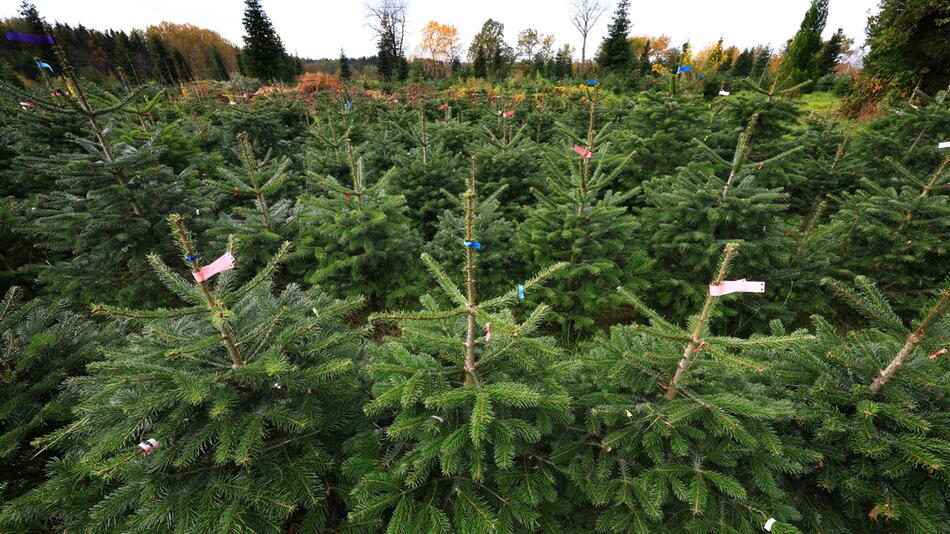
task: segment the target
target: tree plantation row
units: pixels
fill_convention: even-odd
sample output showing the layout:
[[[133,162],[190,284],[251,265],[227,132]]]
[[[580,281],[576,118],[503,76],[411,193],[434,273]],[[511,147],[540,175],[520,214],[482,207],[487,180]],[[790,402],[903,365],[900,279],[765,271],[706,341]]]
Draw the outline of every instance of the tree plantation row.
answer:
[[[671,73],[639,93],[616,93],[589,82],[557,86],[539,79],[495,85],[473,79],[439,89],[411,83],[387,92],[346,87],[303,95],[286,88],[207,82],[161,88],[127,83],[114,92],[74,76],[61,49],[54,47],[64,71],[31,91],[0,84],[0,278],[6,291],[0,307],[0,532],[435,532],[439,533],[590,532],[950,532],[950,280],[947,275],[950,200],[950,105],[946,93],[915,92],[909,101],[862,122],[850,121],[767,72],[727,94],[704,96],[698,81]]]

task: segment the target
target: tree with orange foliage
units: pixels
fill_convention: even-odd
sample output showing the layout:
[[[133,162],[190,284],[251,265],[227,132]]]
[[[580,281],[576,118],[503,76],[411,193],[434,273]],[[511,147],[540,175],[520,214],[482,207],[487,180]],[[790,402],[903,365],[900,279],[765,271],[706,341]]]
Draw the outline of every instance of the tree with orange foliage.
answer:
[[[453,59],[459,57],[461,53],[461,44],[456,27],[430,20],[423,29],[419,50],[420,56],[427,60],[425,64],[431,75],[438,78],[445,77],[448,73],[449,65]]]
[[[167,43],[170,48],[178,51],[184,55],[199,78],[211,79],[220,77],[218,61],[215,56],[217,52],[224,67],[229,73],[237,70],[237,58],[238,48],[215,31],[198,27],[191,24],[180,24],[168,22],[163,22],[156,26],[149,26],[146,33],[150,36],[158,36]]]

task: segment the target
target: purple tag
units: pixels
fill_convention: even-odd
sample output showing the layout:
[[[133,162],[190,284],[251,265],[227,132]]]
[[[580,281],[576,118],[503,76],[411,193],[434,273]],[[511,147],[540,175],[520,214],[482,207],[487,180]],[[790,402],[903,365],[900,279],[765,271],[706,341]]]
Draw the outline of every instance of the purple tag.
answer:
[[[52,45],[55,44],[55,39],[51,36],[20,33],[11,32],[7,32],[6,35],[7,40],[24,42],[36,44],[48,44]]]

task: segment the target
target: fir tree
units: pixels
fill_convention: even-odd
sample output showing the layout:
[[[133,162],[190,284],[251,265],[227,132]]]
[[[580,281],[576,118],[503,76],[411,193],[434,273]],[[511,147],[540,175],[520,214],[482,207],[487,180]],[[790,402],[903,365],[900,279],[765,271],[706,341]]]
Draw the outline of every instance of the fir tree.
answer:
[[[249,136],[245,132],[237,135],[238,146],[236,153],[239,164],[236,168],[222,166],[218,170],[223,179],[211,183],[231,205],[249,198],[251,206],[234,205],[233,212],[221,214],[216,234],[234,236],[240,248],[246,251],[241,267],[253,271],[265,264],[281,243],[290,237],[292,224],[297,219],[292,200],[283,195],[275,200],[269,199],[281,193],[287,184],[287,170],[291,163],[287,157],[272,161],[269,152],[260,160],[256,160]],[[222,239],[210,244],[220,246],[224,244]]]
[[[494,116],[486,115],[475,142],[469,144],[470,151],[476,155],[479,175],[486,187],[493,190],[501,187],[505,188],[501,199],[503,212],[511,219],[519,218],[523,206],[530,205],[534,199],[530,189],[541,184],[541,162],[538,148],[531,140],[527,122],[516,123],[515,117],[507,118],[504,114],[511,111],[504,103],[497,107],[493,106]]]
[[[478,251],[479,282],[483,288],[509,287],[514,281],[520,279],[525,270],[520,257],[514,253],[516,241],[516,224],[505,217],[498,199],[505,189],[503,185],[481,200],[474,209],[473,230],[484,242],[492,244]],[[457,254],[457,244],[465,240],[465,203],[462,195],[453,195],[443,189],[441,193],[453,202],[438,216],[437,229],[431,241],[426,244],[425,251],[440,264],[446,267],[449,278],[460,284],[465,276],[465,258]]]
[[[835,68],[842,53],[846,52],[848,39],[844,34],[841,27],[831,37],[828,41],[825,41],[819,53],[817,69],[817,74],[821,76],[834,73]]]
[[[0,285],[8,287],[19,284],[27,284],[31,281],[22,268],[32,261],[33,252],[31,248],[31,242],[23,232],[23,224],[30,202],[10,196],[0,197]]]
[[[800,27],[786,53],[781,68],[784,75],[795,83],[812,80],[820,76],[819,67],[821,59],[822,41],[821,36],[827,20],[829,0],[812,0],[811,5],[805,15]]]
[[[893,171],[893,181],[880,185],[865,178],[860,179],[861,189],[851,194],[844,194],[837,200],[841,207],[831,220],[835,227],[842,258],[842,276],[863,275],[888,281],[883,288],[901,313],[921,307],[928,291],[946,275],[945,263],[949,249],[941,235],[950,229],[950,203],[947,195],[938,193],[942,178],[950,169],[950,156],[946,156],[933,175],[917,177],[894,159],[887,160]]]
[[[69,390],[77,396],[75,423],[38,440],[39,446],[64,448],[65,454],[51,464],[50,481],[3,507],[2,528],[22,531],[50,521],[65,530],[199,532],[285,532],[291,519],[304,531],[319,531],[335,524],[340,489],[334,488],[334,461],[360,402],[360,389],[349,373],[357,345],[356,332],[342,328],[338,320],[352,312],[358,301],[332,301],[315,290],[306,291],[293,284],[276,294],[268,280],[287,256],[288,242],[271,261],[248,282],[235,286],[234,270],[219,274],[216,283],[188,281],[154,254],[148,258],[158,278],[187,305],[172,309],[137,310],[101,305],[92,306],[94,313],[133,320],[145,327],[105,351],[105,359],[91,366],[89,376],[69,380]],[[178,215],[168,217],[191,272],[198,274],[197,245]],[[241,253],[230,249],[240,263]]]
[[[339,60],[339,80],[346,82],[351,80],[352,74],[350,65],[349,60],[342,49],[341,50]]]
[[[777,358],[794,348],[805,346],[813,337],[801,332],[744,338],[714,335],[709,322],[721,300],[729,301],[735,297],[714,297],[705,285],[706,298],[702,309],[682,329],[642,303],[637,296],[620,289],[624,297],[650,324],[613,327],[609,337],[600,338],[585,361],[585,382],[577,386],[588,391],[580,399],[587,416],[582,435],[569,437],[554,451],[554,461],[570,461],[569,476],[590,504],[597,507],[595,525],[601,532],[759,532],[770,517],[780,520],[775,531],[798,532],[788,523],[800,517],[786,492],[790,475],[803,473],[817,457],[799,437],[778,435],[781,427],[793,414],[791,402],[770,398],[760,381]],[[727,277],[738,245],[727,244],[711,285],[718,285]]]
[[[634,60],[632,50],[627,40],[631,25],[629,17],[629,0],[619,0],[611,23],[608,28],[608,32],[600,46],[596,59],[598,66],[607,71],[624,72],[633,65]]]
[[[768,47],[762,47],[756,51],[750,78],[751,77],[757,80],[762,80],[768,72],[772,57],[772,50]]]
[[[561,80],[569,78],[573,75],[572,66],[571,53],[569,45],[566,45],[560,49],[559,49],[555,57],[554,66],[552,76],[557,80]]]
[[[226,81],[231,78],[220,51],[218,48],[214,48],[213,55],[214,79],[222,81]]]
[[[470,58],[473,62],[474,73],[476,77],[501,78],[507,74],[508,67],[514,60],[514,51],[504,40],[504,24],[488,18],[473,39],[468,52]]]
[[[284,80],[294,75],[288,71],[287,56],[284,47],[271,22],[260,4],[260,0],[245,0],[245,9],[242,21],[245,29],[244,41],[245,45],[242,51],[242,61],[248,75],[260,78],[265,81],[272,80]]]
[[[417,113],[407,113],[405,117],[397,117],[392,124],[411,144],[407,153],[398,155],[395,176],[395,185],[400,193],[405,196],[411,219],[418,228],[423,239],[427,241],[431,239],[438,228],[437,219],[452,203],[446,192],[460,193],[452,180],[465,170],[459,156],[446,145],[451,139],[453,124],[439,123],[432,123],[426,120],[425,110],[421,108]]]
[[[538,202],[529,208],[524,221],[518,229],[518,249],[528,260],[529,267],[534,268],[551,259],[568,262],[569,266],[557,284],[544,292],[543,297],[550,302],[556,319],[561,327],[561,342],[569,343],[590,335],[598,324],[611,324],[619,312],[619,302],[610,290],[620,284],[622,277],[647,267],[647,262],[632,239],[634,220],[624,204],[633,192],[616,192],[608,188],[632,157],[632,153],[623,158],[611,157],[610,127],[595,128],[596,90],[588,92],[588,121],[585,136],[579,136],[563,124],[559,125],[568,143],[574,145],[574,151],[562,144],[548,154],[548,173],[544,189],[532,191]]]
[[[87,320],[67,311],[68,301],[62,300],[47,304],[37,300],[22,302],[22,289],[12,285],[0,304],[0,424],[0,496],[5,501],[18,496],[43,480],[43,464],[50,459],[47,454],[39,454],[30,445],[31,440],[68,422],[74,396],[58,394],[64,379],[81,374],[85,365],[94,360],[98,343],[106,343],[120,333],[113,327],[102,325],[94,325]]]
[[[32,101],[42,114],[85,121],[86,136],[72,138],[81,151],[19,158],[34,173],[54,177],[57,188],[39,196],[30,210],[25,230],[37,239],[47,256],[45,266],[38,266],[41,281],[49,292],[71,297],[75,302],[90,302],[93,298],[108,302],[122,300],[138,302],[148,300],[156,286],[142,276],[144,253],[162,241],[156,230],[167,212],[189,205],[183,191],[188,172],[176,177],[169,169],[157,163],[161,151],[157,145],[161,131],[139,148],[115,140],[111,115],[118,111],[131,111],[130,102],[139,96],[144,88],[140,88],[121,98],[105,92],[88,94],[76,78],[60,46],[54,46],[65,80],[73,95],[58,103],[6,86],[0,86],[0,90],[20,99]],[[158,102],[156,97],[144,110],[150,109]]]
[[[494,298],[480,301],[476,296],[478,255],[481,248],[493,246],[475,234],[476,184],[473,164],[472,176],[465,196],[465,243],[466,271],[466,285],[460,290],[428,255],[421,257],[445,293],[449,308],[440,307],[432,297],[423,298],[424,311],[380,314],[371,319],[377,322],[397,322],[403,335],[371,348],[373,361],[367,368],[374,398],[363,408],[369,417],[379,419],[385,430],[364,433],[353,440],[344,471],[357,481],[351,493],[356,503],[349,516],[351,527],[396,532],[501,532],[547,530],[554,528],[551,506],[557,499],[557,469],[549,460],[542,439],[560,430],[570,419],[570,400],[559,383],[565,367],[551,339],[532,336],[544,320],[547,308],[542,305],[529,312],[519,325],[505,307],[516,302],[517,290],[513,287]],[[523,284],[529,293],[563,265],[554,265]]]
[[[944,130],[950,121],[950,101],[948,97],[950,93],[950,88],[938,92],[933,97],[916,88],[912,93],[908,103],[914,113],[914,118],[918,120],[920,128],[919,132],[904,154],[905,158],[911,156],[925,139],[934,142],[941,142],[943,138],[937,139],[934,134]],[[920,105],[914,105],[915,100]]]
[[[351,170],[352,185],[348,187],[329,175],[321,179],[319,185],[326,193],[320,196],[308,196],[300,199],[300,255],[313,257],[313,261],[305,263],[309,267],[307,277],[312,283],[327,285],[329,291],[348,296],[366,296],[371,310],[403,305],[418,294],[413,283],[414,271],[393,266],[408,265],[420,244],[420,238],[411,226],[404,197],[389,192],[392,170],[372,184],[367,183],[362,159],[356,159]]]
[[[402,53],[397,44],[397,37],[393,31],[384,31],[379,37],[377,44],[377,72],[381,79],[385,81],[398,81],[406,79],[409,68],[408,63]]]
[[[779,187],[771,187],[762,183],[761,171],[801,149],[797,147],[758,162],[750,161],[751,132],[758,117],[754,115],[740,136],[730,159],[724,158],[700,140],[694,139],[694,143],[711,163],[711,167],[695,164],[679,169],[674,176],[655,178],[643,183],[636,238],[644,244],[651,258],[657,261],[659,275],[653,295],[654,300],[671,318],[682,319],[700,295],[676,282],[713,269],[712,255],[729,242],[741,242],[747,251],[739,268],[747,272],[770,273],[773,285],[790,273],[783,270],[789,259],[792,247],[788,224],[783,216],[788,207],[788,195]],[[738,318],[732,318],[735,326],[762,316],[763,302],[759,299],[747,299],[751,308]],[[772,315],[788,313],[782,306],[773,304],[766,311]]]
[[[723,150],[730,150],[734,145],[734,133],[749,127],[749,154],[753,157],[765,156],[788,146],[788,139],[798,135],[801,111],[789,97],[812,82],[810,81],[788,87],[782,87],[782,78],[776,77],[769,86],[764,86],[751,79],[743,79],[743,85],[752,91],[745,91],[726,101],[718,118],[723,129],[718,132],[708,134],[708,144]],[[786,186],[795,178],[776,176],[774,165],[761,173],[766,183]],[[756,119],[750,123],[750,117],[754,114]]]
[[[167,85],[174,85],[178,81],[175,74],[175,69],[174,58],[172,52],[165,43],[163,39],[156,34],[150,34],[148,37],[148,48],[155,71],[155,76],[163,83]]]
[[[643,51],[639,60],[638,69],[641,75],[646,75],[652,72],[651,55],[651,49],[650,40],[648,39],[645,44]]]
[[[696,150],[691,144],[692,138],[704,136],[702,124],[708,120],[708,109],[697,95],[672,93],[656,91],[644,91],[636,96],[636,104],[622,128],[618,128],[618,135],[628,132],[632,134],[631,148],[635,142],[637,153],[636,157],[631,163],[636,172],[630,174],[636,181],[626,180],[623,184],[626,189],[632,189],[638,185],[644,176],[654,176],[672,173],[683,161],[687,161]],[[672,153],[680,154],[676,159],[667,156]]]
[[[753,67],[753,53],[746,47],[737,57],[733,65],[732,71],[732,75],[738,77],[747,77],[751,75]]]
[[[473,68],[473,75],[477,78],[487,78],[487,59],[484,52],[481,50],[477,50],[474,55],[472,62]]]
[[[920,317],[910,328],[890,306],[883,292],[867,278],[857,277],[854,286],[828,279],[824,285],[850,305],[868,324],[846,333],[820,316],[814,318],[817,341],[776,360],[775,384],[782,388],[775,393],[796,402],[796,429],[821,456],[804,481],[812,488],[804,491],[795,499],[804,516],[802,523],[809,531],[839,531],[924,533],[945,531],[950,525],[947,464],[950,459],[945,420],[950,413],[947,345],[950,340],[950,286],[946,280],[930,301],[913,314]]]

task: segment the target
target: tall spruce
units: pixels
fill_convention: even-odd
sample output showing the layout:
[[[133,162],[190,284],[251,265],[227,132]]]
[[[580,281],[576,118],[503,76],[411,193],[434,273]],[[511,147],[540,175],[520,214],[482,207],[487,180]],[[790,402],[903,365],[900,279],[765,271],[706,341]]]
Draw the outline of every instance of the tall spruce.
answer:
[[[753,52],[746,48],[737,56],[732,68],[732,74],[737,77],[747,77],[752,73],[753,63]]]
[[[785,55],[780,72],[794,83],[799,83],[816,78],[821,75],[819,68],[821,61],[821,52],[823,45],[821,35],[824,30],[828,14],[828,6],[829,0],[813,0],[804,18]]]
[[[245,29],[244,46],[242,50],[242,62],[248,75],[267,81],[274,80],[285,80],[293,76],[293,69],[288,58],[281,40],[263,9],[259,0],[245,0],[245,9],[242,21]]]
[[[625,72],[634,65],[633,51],[628,42],[628,37],[631,27],[629,16],[629,0],[620,0],[614,13],[612,21],[608,28],[608,32],[600,46],[596,59],[598,66],[606,71]]]
[[[352,69],[349,60],[344,52],[341,48],[340,56],[338,62],[338,75],[340,80],[345,82],[349,81],[352,77]]]
[[[849,40],[845,35],[842,28],[839,28],[823,45],[819,53],[819,58],[817,68],[817,74],[821,76],[833,73],[841,55],[846,52]]]

